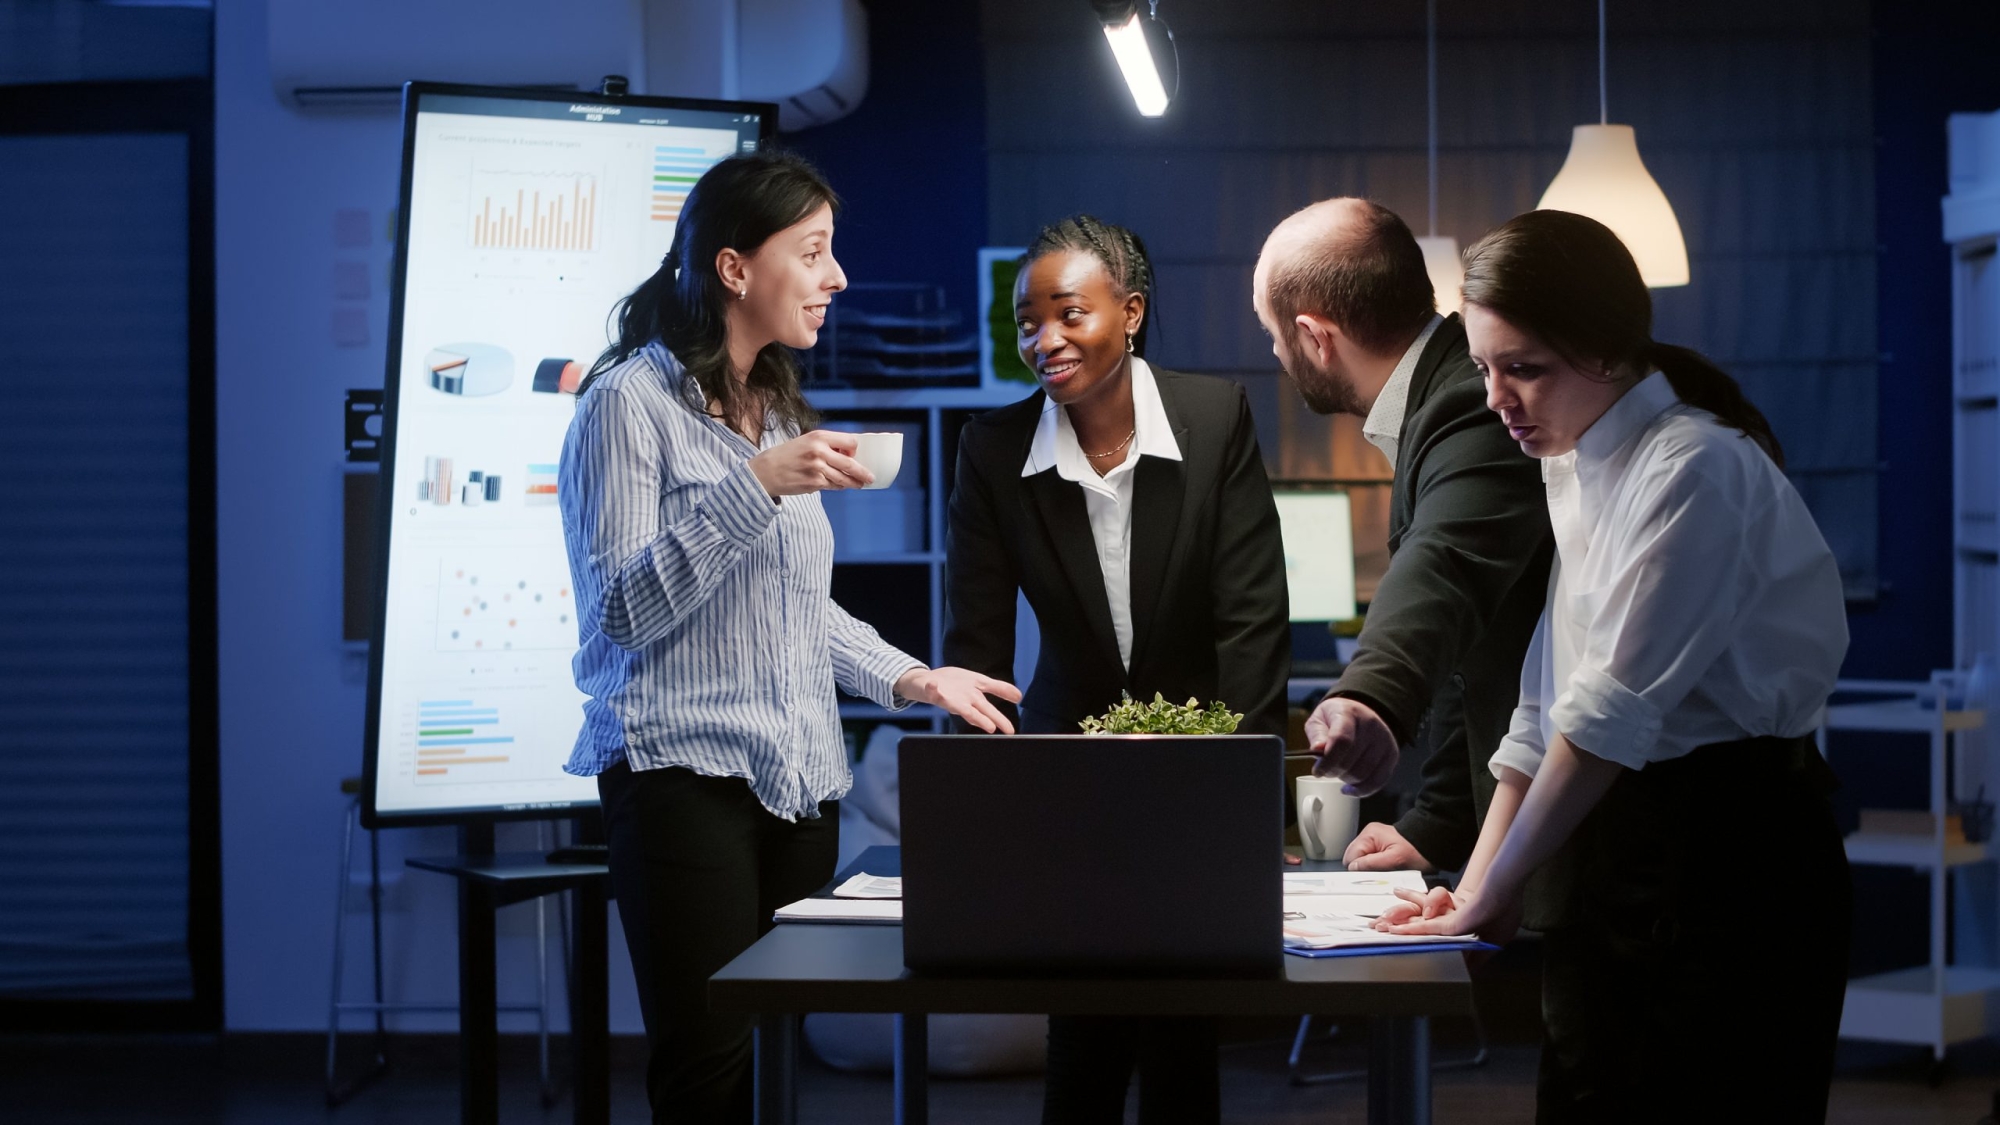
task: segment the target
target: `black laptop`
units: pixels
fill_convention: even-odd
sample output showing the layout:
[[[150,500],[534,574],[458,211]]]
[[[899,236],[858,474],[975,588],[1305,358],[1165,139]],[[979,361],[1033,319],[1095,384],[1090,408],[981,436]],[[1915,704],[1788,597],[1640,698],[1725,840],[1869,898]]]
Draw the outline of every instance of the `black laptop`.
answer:
[[[935,974],[1158,975],[1205,976],[1269,975],[1282,971],[1283,743],[1275,736],[908,736],[899,744],[904,952],[908,969]]]

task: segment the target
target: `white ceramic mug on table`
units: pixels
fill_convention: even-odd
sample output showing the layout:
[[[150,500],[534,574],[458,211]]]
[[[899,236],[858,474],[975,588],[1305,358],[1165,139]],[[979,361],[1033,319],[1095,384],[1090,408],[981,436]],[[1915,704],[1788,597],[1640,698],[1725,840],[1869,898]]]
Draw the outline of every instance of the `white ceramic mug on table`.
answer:
[[[1297,820],[1304,857],[1313,860],[1340,860],[1359,829],[1359,798],[1341,793],[1346,782],[1337,778],[1305,775],[1296,778]]]

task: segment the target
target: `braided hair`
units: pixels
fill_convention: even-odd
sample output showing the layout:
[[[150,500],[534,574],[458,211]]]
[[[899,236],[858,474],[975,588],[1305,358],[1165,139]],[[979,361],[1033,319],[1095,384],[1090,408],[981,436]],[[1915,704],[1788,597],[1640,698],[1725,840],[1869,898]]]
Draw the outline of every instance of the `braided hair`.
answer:
[[[1078,214],[1042,228],[1031,241],[1019,262],[1019,269],[1024,272],[1036,261],[1052,252],[1073,250],[1091,254],[1103,264],[1112,282],[1114,291],[1121,299],[1135,293],[1145,298],[1145,309],[1132,341],[1132,352],[1141,358],[1145,356],[1149,329],[1155,302],[1153,269],[1143,242],[1129,229],[1102,221],[1088,214]]]

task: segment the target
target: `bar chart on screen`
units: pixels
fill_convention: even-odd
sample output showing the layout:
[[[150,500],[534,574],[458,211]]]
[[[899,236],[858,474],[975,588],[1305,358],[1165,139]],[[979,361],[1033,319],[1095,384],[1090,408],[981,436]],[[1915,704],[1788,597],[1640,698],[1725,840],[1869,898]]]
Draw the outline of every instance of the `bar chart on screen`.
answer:
[[[469,232],[472,246],[481,249],[518,249],[589,252],[597,250],[598,174],[594,171],[570,170],[537,171],[514,168],[477,168],[472,176]]]
[[[651,218],[660,222],[677,222],[687,197],[700,176],[729,153],[710,154],[703,147],[658,145],[654,147]]]
[[[455,698],[419,701],[413,719],[415,739],[414,773],[417,784],[442,784],[509,780],[522,775],[514,751],[515,737],[503,721],[501,708],[479,697],[468,694]]]

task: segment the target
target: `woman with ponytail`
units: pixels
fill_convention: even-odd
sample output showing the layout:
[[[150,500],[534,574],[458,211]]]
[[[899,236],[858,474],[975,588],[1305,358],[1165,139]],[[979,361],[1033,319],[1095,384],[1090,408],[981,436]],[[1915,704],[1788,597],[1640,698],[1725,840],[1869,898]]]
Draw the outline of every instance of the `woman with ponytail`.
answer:
[[[1487,382],[1488,402],[1526,453],[1541,460],[1558,550],[1548,600],[1523,669],[1521,703],[1491,766],[1499,789],[1459,888],[1411,898],[1377,925],[1403,933],[1477,934],[1500,943],[1512,937],[1526,877],[1568,841],[1577,866],[1562,924],[1546,933],[1539,1122],[1823,1121],[1845,985],[1850,893],[1847,864],[1828,798],[1833,781],[1811,738],[1847,648],[1842,585],[1830,551],[1781,467],[1781,450],[1768,424],[1731,377],[1694,352],[1651,340],[1651,299],[1627,250],[1609,228],[1578,214],[1537,210],[1505,223],[1467,251],[1463,301],[1470,354]]]
[[[1115,706],[1121,698],[1219,701],[1243,715],[1243,732],[1284,736],[1290,631],[1283,551],[1276,509],[1244,391],[1232,381],[1154,368],[1147,359],[1149,327],[1156,314],[1152,268],[1141,240],[1127,229],[1081,214],[1041,230],[1023,256],[1014,293],[1019,354],[1041,385],[1036,395],[968,421],[962,433],[948,520],[946,660],[999,679],[1014,669],[1017,604],[1025,596],[1040,630],[1039,658],[1018,717],[1025,733],[1075,733],[1081,721]],[[1136,1072],[1139,1123],[1209,1125],[1220,1120],[1216,1023],[1212,1018],[1050,1017],[1043,1125],[1117,1125]]]
[[[928,669],[830,600],[833,537],[817,493],[870,484],[851,435],[815,430],[790,351],[813,346],[831,300],[847,283],[831,252],[836,196],[809,164],[785,154],[759,153],[726,159],[704,174],[687,199],[662,267],[620,305],[618,340],[592,366],[562,451],[558,488],[582,643],[574,663],[585,719],[567,771],[597,778],[609,840],[609,863],[651,1047],[647,1088],[655,1122],[751,1122],[751,1020],[706,1008],[706,980],[768,929],[775,909],[810,894],[834,875],[839,801],[852,784],[837,714],[835,685],[893,709],[929,702],[983,731],[1012,729],[988,697],[1019,701],[1011,684],[955,668]]]

